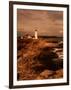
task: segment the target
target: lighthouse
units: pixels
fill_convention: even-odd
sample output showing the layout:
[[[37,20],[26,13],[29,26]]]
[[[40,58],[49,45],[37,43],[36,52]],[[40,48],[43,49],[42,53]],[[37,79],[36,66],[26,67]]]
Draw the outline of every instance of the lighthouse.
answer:
[[[35,29],[35,39],[38,39],[37,29],[36,31]]]

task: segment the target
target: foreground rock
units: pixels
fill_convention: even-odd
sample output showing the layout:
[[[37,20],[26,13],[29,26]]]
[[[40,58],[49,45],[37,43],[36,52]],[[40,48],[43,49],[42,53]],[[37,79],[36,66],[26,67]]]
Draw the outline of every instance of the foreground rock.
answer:
[[[30,80],[43,79],[47,79],[62,78],[63,76],[63,59],[60,59],[57,53],[52,51],[54,50],[54,49],[57,45],[56,43],[54,44],[55,43],[47,44],[50,43],[45,40],[41,40],[42,39],[38,40],[28,40],[20,41],[22,42],[20,46],[20,42],[19,44],[18,54],[16,55],[18,55],[17,58],[18,58],[17,63],[17,79],[20,80]]]

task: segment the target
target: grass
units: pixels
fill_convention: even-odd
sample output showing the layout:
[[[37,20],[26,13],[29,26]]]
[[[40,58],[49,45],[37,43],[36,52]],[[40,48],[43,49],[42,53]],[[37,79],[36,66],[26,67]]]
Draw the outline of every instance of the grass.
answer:
[[[35,40],[37,39],[22,39],[22,40],[19,38],[18,37],[17,44],[18,44],[17,47],[18,45],[17,50],[17,60],[18,58],[17,63],[17,79],[20,80],[32,80],[45,79],[62,78],[63,76],[63,60],[60,60],[58,56],[54,51],[53,53],[53,49],[58,47],[58,43],[55,42],[54,44],[55,39],[50,41],[48,39],[44,39],[42,38]]]

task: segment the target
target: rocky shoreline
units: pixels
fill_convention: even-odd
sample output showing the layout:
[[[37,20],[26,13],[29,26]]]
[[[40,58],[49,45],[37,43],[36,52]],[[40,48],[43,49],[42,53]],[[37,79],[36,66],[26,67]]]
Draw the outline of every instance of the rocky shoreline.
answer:
[[[25,39],[27,40],[18,40],[18,44],[17,59],[17,80],[35,80],[46,79],[50,79],[63,78],[63,45],[62,42],[60,46],[60,43],[56,43],[48,42],[47,40],[43,39],[34,40],[30,39]]]

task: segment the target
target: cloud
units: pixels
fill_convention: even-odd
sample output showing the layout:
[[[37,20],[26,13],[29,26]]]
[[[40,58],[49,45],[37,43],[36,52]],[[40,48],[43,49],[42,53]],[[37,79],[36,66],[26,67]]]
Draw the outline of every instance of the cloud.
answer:
[[[17,12],[17,25],[18,31],[23,31],[25,33],[29,33],[33,34],[34,30],[37,29],[38,30],[38,34],[41,35],[49,35],[62,36],[63,34],[59,32],[62,31],[63,31],[63,12],[61,11],[47,11],[43,10],[45,11],[37,10],[28,10],[18,9]]]

